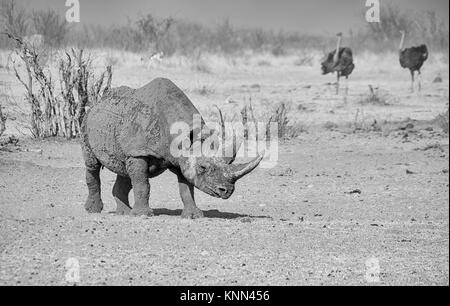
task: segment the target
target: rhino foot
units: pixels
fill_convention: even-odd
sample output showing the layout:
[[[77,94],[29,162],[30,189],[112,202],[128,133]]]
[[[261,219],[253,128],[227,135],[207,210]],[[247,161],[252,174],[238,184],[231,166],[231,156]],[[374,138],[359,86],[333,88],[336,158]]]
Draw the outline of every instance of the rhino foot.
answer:
[[[130,215],[133,216],[145,216],[150,217],[154,215],[152,209],[147,207],[148,208],[134,208],[130,211]]]
[[[122,203],[117,203],[117,207],[115,212],[114,213],[114,214],[119,215],[130,215],[132,209],[128,206]]]
[[[85,210],[89,213],[101,213],[103,209],[103,202],[99,199],[91,199],[89,197],[85,204]]]
[[[203,212],[200,209],[196,208],[187,209],[185,208],[182,213],[181,216],[182,218],[189,219],[196,219],[203,218],[204,216]]]
[[[131,213],[131,208],[125,207],[120,207],[120,208],[118,207],[113,213],[117,215],[130,215]]]

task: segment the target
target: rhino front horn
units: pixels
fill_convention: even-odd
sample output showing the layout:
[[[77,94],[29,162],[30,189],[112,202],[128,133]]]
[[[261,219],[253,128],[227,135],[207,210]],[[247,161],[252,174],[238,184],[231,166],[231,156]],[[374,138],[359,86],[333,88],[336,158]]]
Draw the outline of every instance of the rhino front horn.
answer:
[[[242,164],[230,165],[231,169],[231,179],[235,181],[239,180],[241,178],[254,170],[259,164],[263,158],[264,154],[265,153],[261,154],[253,160],[245,164]]]

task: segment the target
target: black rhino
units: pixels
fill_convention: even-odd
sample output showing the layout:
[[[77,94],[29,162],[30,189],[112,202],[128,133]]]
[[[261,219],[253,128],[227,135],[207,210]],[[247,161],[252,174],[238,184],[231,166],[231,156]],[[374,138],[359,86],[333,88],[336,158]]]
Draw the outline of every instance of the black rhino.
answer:
[[[84,208],[91,213],[100,213],[103,209],[100,189],[100,169],[105,167],[118,175],[112,191],[116,201],[118,214],[145,215],[149,216],[153,214],[149,206],[150,178],[156,177],[168,169],[178,177],[179,191],[184,207],[182,218],[198,218],[203,216],[202,211],[196,206],[194,198],[194,187],[212,196],[227,199],[233,194],[235,182],[255,169],[264,156],[259,155],[247,164],[233,164],[237,152],[236,145],[233,149],[233,157],[223,158],[202,156],[194,157],[175,157],[170,151],[170,145],[176,136],[170,134],[170,127],[175,122],[185,122],[192,126],[193,115],[201,116],[185,94],[173,83],[167,79],[159,78],[138,89],[123,87],[115,88],[106,93],[101,101],[88,111],[83,121],[83,133],[82,146],[86,169],[86,183],[90,191]],[[133,188],[135,201],[133,208],[129,205],[128,194]],[[191,133],[192,140],[194,129]]]

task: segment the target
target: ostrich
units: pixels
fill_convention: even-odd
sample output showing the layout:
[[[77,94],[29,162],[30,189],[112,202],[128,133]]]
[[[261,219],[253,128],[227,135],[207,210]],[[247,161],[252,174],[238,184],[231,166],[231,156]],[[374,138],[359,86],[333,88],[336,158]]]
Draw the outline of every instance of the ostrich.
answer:
[[[400,63],[401,67],[409,69],[411,74],[411,91],[414,92],[415,71],[419,72],[418,73],[418,83],[419,91],[421,91],[421,69],[424,63],[428,58],[428,50],[426,45],[424,44],[416,47],[404,48],[405,36],[405,31],[400,31],[401,35],[401,40],[399,48],[399,55]]]
[[[325,75],[329,73],[337,72],[336,94],[340,93],[339,92],[339,85],[340,77],[343,76],[346,78],[346,95],[348,92],[348,79],[349,75],[354,71],[355,66],[353,62],[353,58],[352,49],[345,47],[341,47],[342,33],[337,33],[337,48],[333,51],[328,54],[325,59],[322,63],[322,74]]]

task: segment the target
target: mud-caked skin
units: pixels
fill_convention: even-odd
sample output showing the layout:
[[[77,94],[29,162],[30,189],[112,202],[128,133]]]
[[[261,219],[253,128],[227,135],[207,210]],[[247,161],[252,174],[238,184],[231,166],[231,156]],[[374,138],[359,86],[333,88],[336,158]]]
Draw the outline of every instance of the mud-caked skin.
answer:
[[[235,182],[256,168],[262,159],[260,155],[247,164],[233,164],[237,152],[235,146],[231,158],[207,157],[174,157],[170,151],[170,146],[176,135],[171,135],[170,128],[174,122],[186,122],[192,129],[191,135],[197,134],[193,129],[193,117],[200,114],[184,93],[168,79],[157,78],[140,89],[121,87],[108,91],[100,102],[87,112],[83,122],[83,137],[82,146],[86,169],[86,181],[89,193],[85,206],[88,213],[100,213],[104,207],[101,198],[100,170],[103,166],[118,175],[113,188],[113,193],[117,206],[116,214],[129,214],[135,216],[152,216],[152,211],[149,206],[149,198],[150,188],[149,179],[159,175],[168,169],[178,177],[179,191],[184,207],[182,218],[198,218],[204,215],[196,205],[194,198],[194,187],[212,196],[227,199],[234,193]],[[135,202],[132,208],[127,196],[132,189],[134,193]]]

